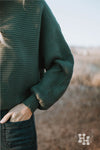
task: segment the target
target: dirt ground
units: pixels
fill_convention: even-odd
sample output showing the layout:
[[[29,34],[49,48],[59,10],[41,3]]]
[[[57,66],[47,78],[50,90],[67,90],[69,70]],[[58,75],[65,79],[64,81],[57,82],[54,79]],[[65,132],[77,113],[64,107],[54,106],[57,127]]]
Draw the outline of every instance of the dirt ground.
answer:
[[[38,150],[100,150],[100,54],[99,56],[100,48],[99,51],[92,53],[86,54],[88,55],[77,54],[72,51],[74,56],[75,63],[74,67],[74,71],[72,79],[68,88],[62,97],[51,107],[47,110],[43,111],[38,109],[35,113],[36,128],[37,132],[38,144]],[[85,133],[86,134],[85,141],[87,138],[87,136],[91,136],[90,137],[89,141],[90,145],[82,145],[82,143],[78,143],[79,138],[78,136],[79,132],[81,134]]]

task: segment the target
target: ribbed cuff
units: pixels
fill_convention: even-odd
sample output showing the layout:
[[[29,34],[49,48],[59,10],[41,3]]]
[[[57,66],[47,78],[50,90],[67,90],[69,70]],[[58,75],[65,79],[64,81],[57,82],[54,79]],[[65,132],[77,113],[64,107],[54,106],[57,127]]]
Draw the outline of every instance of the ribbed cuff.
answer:
[[[38,101],[33,93],[31,96],[30,96],[21,103],[23,103],[31,109],[32,113],[37,109],[39,105]]]

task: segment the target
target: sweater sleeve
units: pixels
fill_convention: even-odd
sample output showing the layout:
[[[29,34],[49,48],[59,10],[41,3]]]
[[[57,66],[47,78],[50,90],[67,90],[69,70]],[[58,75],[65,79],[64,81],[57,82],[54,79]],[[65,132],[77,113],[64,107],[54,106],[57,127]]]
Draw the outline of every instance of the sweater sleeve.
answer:
[[[33,94],[25,100],[22,102],[30,108],[33,113],[37,108],[41,110],[45,110],[49,108],[63,95],[67,88],[69,84],[73,73],[74,59],[70,49],[68,45],[65,40],[61,30],[60,26],[57,21],[51,10],[45,1],[44,2],[44,7],[42,15],[41,27],[40,38],[39,52],[40,57],[40,61],[42,68],[46,70],[43,75],[39,83],[38,83],[32,87],[31,86],[31,91]]]

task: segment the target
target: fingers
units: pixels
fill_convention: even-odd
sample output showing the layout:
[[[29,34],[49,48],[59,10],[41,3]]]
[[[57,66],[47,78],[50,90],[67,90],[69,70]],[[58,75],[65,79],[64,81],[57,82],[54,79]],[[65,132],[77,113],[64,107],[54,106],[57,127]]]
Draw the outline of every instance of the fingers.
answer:
[[[7,122],[7,121],[10,117],[12,114],[13,113],[9,112],[1,119],[0,123],[4,123]]]

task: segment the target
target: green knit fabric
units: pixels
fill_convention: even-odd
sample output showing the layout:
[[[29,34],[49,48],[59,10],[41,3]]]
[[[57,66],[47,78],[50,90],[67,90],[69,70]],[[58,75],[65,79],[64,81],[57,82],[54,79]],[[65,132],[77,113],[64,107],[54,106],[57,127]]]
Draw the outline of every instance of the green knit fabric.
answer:
[[[33,113],[37,109],[44,110],[49,108],[63,95],[67,88],[70,82],[73,73],[74,59],[70,49],[62,33],[61,28],[55,17],[53,13],[47,4],[45,0],[26,0],[24,8],[22,4],[15,1],[1,1],[0,4],[3,7],[0,10],[0,31],[3,38],[3,41],[0,42],[0,106],[1,110],[10,109],[18,104],[23,103],[30,108]]]

